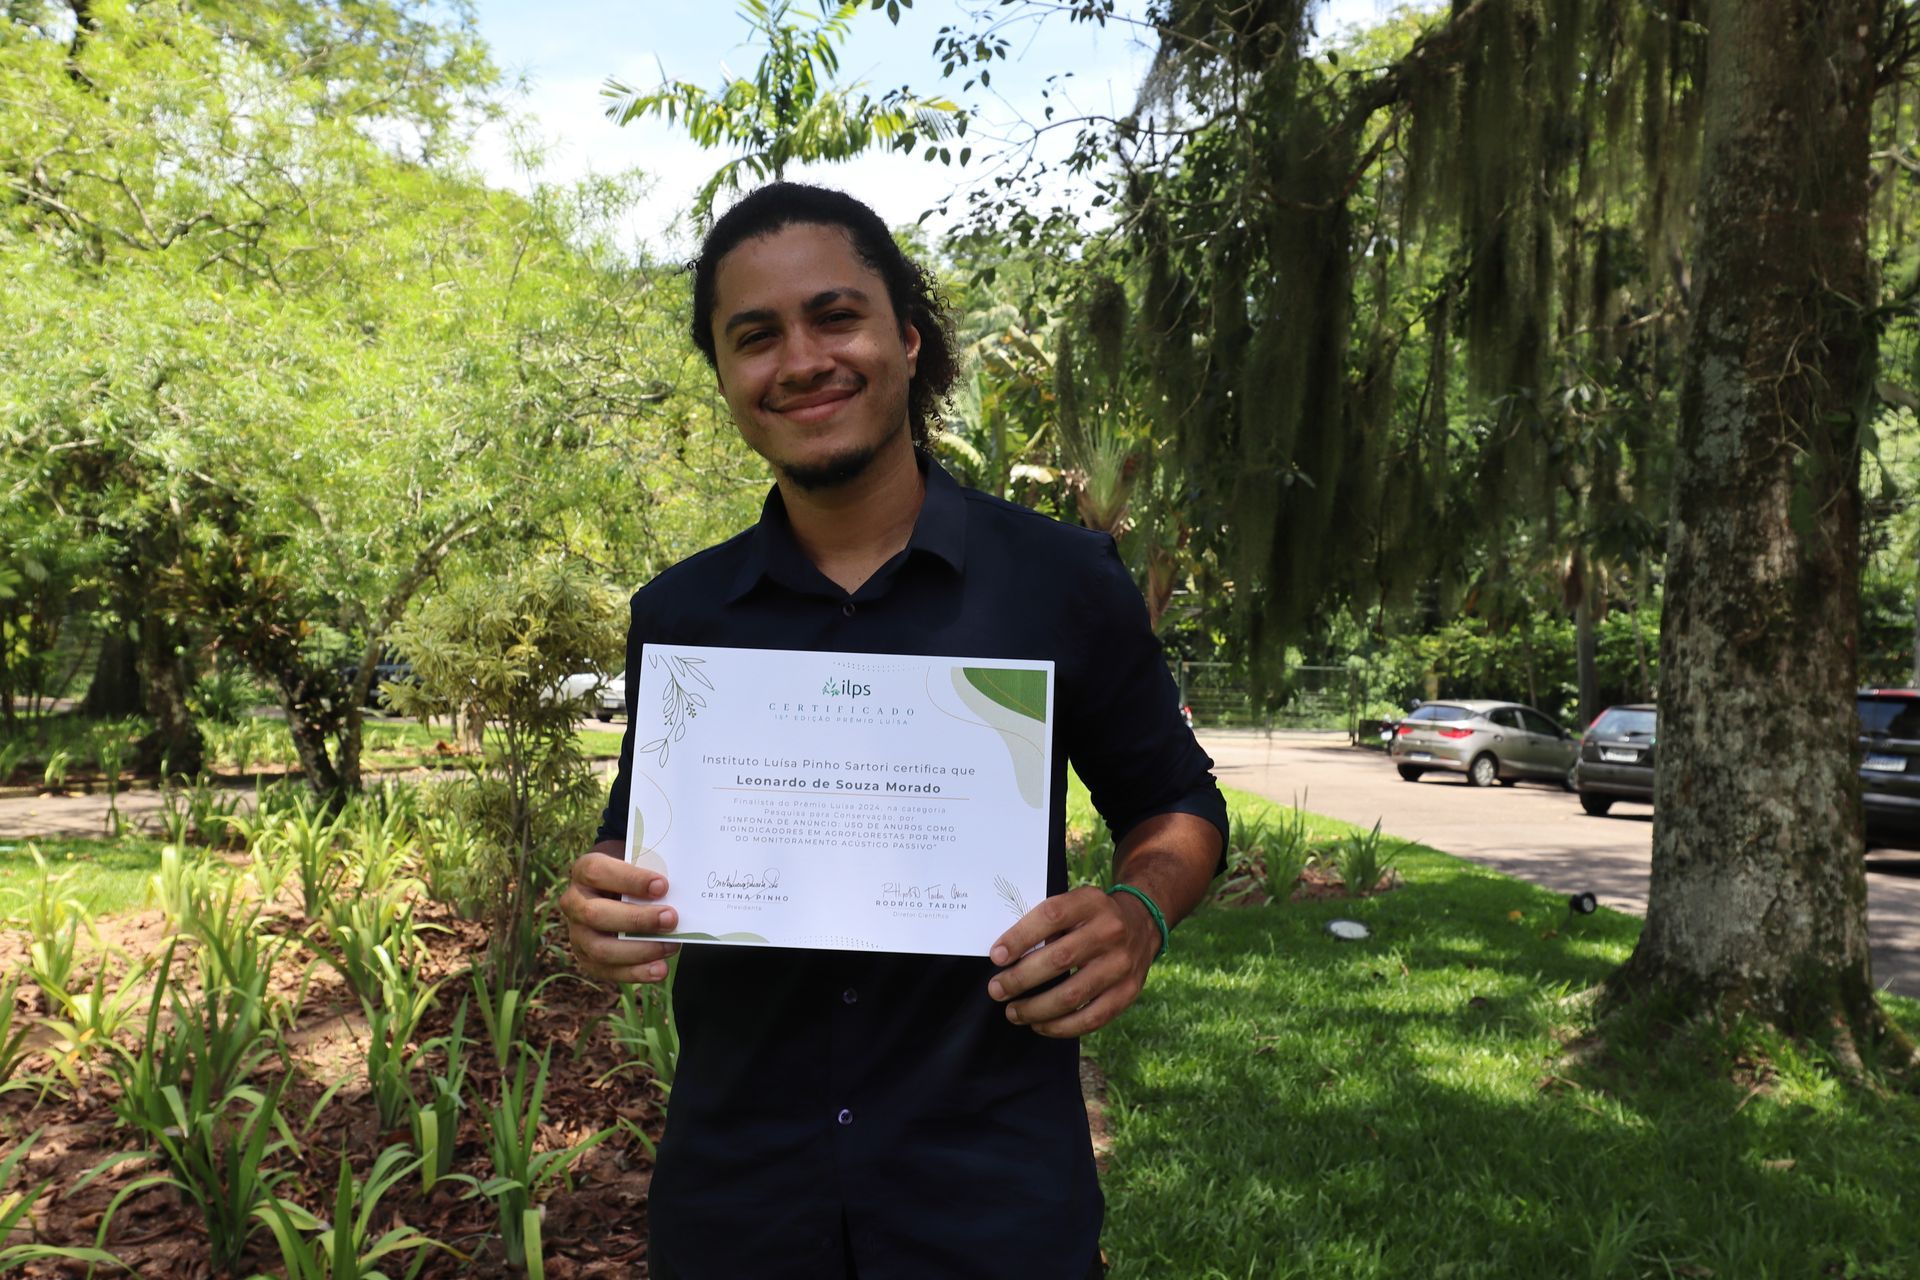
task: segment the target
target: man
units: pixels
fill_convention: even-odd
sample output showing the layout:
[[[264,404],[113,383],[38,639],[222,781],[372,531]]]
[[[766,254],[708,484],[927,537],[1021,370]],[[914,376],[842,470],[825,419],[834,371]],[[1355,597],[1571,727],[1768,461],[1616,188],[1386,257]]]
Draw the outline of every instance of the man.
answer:
[[[670,932],[678,921],[666,878],[621,861],[638,712],[633,704],[645,643],[1037,659],[1057,663],[1055,760],[1073,762],[1116,835],[1119,892],[1065,891],[1065,768],[1053,770],[1047,897],[977,959],[694,945],[680,956],[674,1002],[683,1047],[650,1199],[650,1265],[658,1279],[1008,1277],[1073,1280],[1097,1274],[1101,1205],[1078,1088],[1076,1038],[1114,1019],[1137,997],[1170,925],[1195,907],[1221,863],[1227,816],[1207,759],[1180,720],[1175,690],[1113,541],[960,487],[925,454],[928,427],[955,374],[947,324],[927,275],[903,256],[873,211],[840,192],[781,182],[750,193],[715,224],[695,265],[692,329],[746,442],[772,465],[776,483],[754,528],[669,569],[633,596],[629,651],[629,724],[599,843],[575,864],[561,907],[582,972],[607,981],[660,982],[675,944],[619,938]]]

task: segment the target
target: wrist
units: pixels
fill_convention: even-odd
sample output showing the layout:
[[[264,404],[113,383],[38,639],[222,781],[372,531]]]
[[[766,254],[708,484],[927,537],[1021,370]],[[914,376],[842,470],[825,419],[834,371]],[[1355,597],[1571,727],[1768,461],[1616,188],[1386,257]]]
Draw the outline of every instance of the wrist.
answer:
[[[1147,960],[1149,964],[1158,959],[1167,947],[1170,929],[1163,913],[1152,897],[1137,886],[1123,882],[1115,885],[1107,891],[1109,897],[1122,900],[1121,909],[1135,917],[1145,917],[1144,921],[1136,921],[1136,936],[1144,936],[1153,949]],[[1132,901],[1131,910],[1125,905],[1125,901]],[[1138,924],[1144,924],[1144,930],[1139,928]]]

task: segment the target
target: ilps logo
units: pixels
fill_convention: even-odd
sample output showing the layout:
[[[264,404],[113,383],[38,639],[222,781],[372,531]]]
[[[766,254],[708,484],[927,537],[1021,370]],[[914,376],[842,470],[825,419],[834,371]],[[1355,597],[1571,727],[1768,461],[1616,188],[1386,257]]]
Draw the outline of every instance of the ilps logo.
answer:
[[[830,677],[824,681],[821,692],[823,696],[853,698],[870,696],[872,692],[871,684],[857,683],[845,677]]]

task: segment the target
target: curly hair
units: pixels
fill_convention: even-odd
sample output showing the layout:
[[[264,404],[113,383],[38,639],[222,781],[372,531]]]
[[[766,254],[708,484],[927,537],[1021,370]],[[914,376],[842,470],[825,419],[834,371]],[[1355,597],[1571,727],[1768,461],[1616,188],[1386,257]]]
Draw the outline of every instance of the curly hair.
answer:
[[[710,365],[717,368],[716,344],[712,328],[717,267],[722,258],[742,243],[798,224],[837,227],[845,230],[859,258],[882,278],[902,335],[910,322],[922,339],[908,393],[908,413],[914,444],[925,448],[931,427],[947,402],[957,373],[952,324],[931,274],[901,251],[882,219],[869,206],[842,191],[806,184],[778,181],[757,188],[737,202],[711,226],[690,268],[693,278],[691,337]]]

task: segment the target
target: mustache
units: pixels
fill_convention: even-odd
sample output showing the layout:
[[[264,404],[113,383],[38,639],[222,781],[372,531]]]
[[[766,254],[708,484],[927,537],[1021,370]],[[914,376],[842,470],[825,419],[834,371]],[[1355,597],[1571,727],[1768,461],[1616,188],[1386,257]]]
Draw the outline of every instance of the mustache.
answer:
[[[843,394],[858,393],[867,385],[867,380],[863,377],[830,383],[778,401],[768,399],[767,407],[777,412],[811,404]]]

